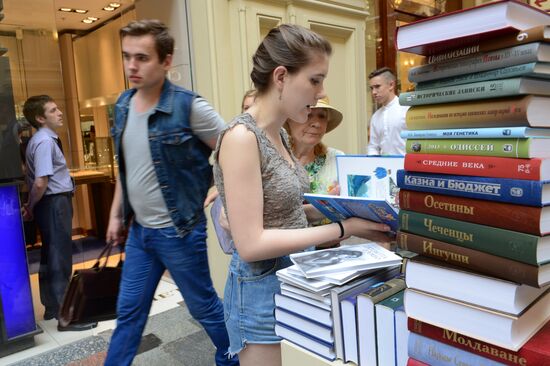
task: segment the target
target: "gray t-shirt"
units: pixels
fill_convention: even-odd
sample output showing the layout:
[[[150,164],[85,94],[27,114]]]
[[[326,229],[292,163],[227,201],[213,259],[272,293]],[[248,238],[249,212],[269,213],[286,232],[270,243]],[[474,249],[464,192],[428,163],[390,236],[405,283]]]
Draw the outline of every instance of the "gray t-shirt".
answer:
[[[150,228],[159,228],[168,227],[173,225],[171,218],[162,195],[158,180],[153,166],[148,137],[148,117],[154,113],[156,106],[145,112],[141,113],[136,112],[133,98],[131,98],[127,122],[122,139],[122,146],[126,170],[127,182],[127,190],[130,203],[135,213],[135,219],[140,225]],[[205,99],[198,97],[192,101],[190,116],[190,125],[193,132],[200,139],[205,142],[216,138],[225,126],[225,122]]]

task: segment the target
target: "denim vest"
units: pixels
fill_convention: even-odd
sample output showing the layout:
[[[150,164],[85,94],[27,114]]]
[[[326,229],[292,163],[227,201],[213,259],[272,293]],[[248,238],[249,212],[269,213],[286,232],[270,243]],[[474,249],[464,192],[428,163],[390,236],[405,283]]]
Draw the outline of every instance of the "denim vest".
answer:
[[[163,197],[177,232],[182,237],[188,233],[203,215],[203,204],[212,179],[212,170],[208,160],[212,150],[197,137],[192,132],[189,119],[192,103],[197,94],[177,86],[165,79],[162,89],[160,98],[155,110],[148,120],[148,135],[150,150],[154,168]],[[136,89],[130,89],[122,93],[115,106],[114,125],[111,131],[119,164],[119,178],[121,183],[123,196],[123,212],[124,224],[128,226],[129,220],[134,216],[127,194],[125,164],[121,146],[123,133],[127,122],[130,98],[135,94]]]

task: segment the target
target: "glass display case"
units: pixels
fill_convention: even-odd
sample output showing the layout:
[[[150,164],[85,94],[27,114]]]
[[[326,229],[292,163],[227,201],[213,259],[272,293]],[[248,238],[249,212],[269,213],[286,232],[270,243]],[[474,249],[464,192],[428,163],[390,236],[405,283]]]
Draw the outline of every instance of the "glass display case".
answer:
[[[114,181],[117,169],[112,140],[110,137],[83,137],[84,165],[80,167],[75,167],[71,170],[71,174],[75,180],[75,184],[84,184],[105,181]]]

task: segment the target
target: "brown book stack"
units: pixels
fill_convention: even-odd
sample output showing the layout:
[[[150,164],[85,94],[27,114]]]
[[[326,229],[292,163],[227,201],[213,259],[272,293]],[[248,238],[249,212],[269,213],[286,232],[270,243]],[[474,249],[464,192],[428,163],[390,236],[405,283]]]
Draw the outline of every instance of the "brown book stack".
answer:
[[[426,64],[409,70],[409,81],[416,83],[416,90],[400,94],[400,104],[412,106],[407,113],[405,170],[399,172],[397,178],[400,191],[400,228],[397,239],[400,248],[421,254],[408,261],[405,269],[406,289],[404,301],[410,333],[408,343],[409,365],[449,365],[453,364],[492,365],[550,365],[550,225],[550,90],[550,15],[520,2],[508,0],[494,2],[408,24],[397,29],[396,42],[398,50],[426,56]]]

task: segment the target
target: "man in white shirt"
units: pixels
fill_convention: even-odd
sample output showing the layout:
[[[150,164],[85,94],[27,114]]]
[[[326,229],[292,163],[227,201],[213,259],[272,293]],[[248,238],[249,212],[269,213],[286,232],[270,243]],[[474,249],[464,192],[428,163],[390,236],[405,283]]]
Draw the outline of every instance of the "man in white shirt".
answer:
[[[399,105],[399,98],[395,95],[396,78],[391,69],[385,67],[373,71],[369,76],[369,85],[374,101],[380,106],[371,118],[370,125],[370,135],[367,150],[367,155],[405,155],[405,141],[401,138],[400,133],[403,129],[406,129],[405,116],[408,107]]]

